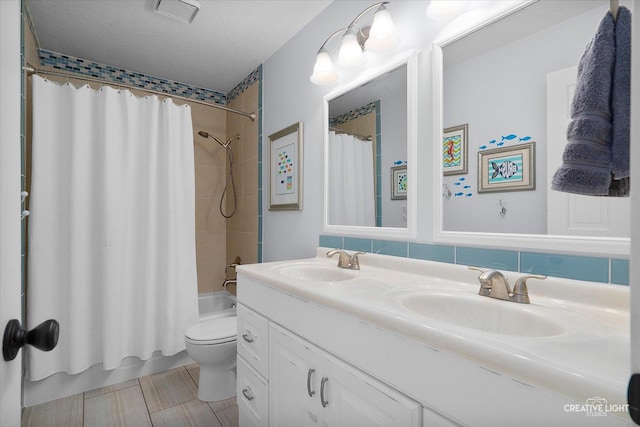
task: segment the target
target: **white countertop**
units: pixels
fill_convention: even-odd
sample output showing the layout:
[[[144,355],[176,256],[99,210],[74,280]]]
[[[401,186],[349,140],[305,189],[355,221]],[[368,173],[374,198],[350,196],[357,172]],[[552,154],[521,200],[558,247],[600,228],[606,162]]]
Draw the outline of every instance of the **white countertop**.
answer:
[[[432,348],[457,354],[486,368],[512,377],[525,383],[552,391],[580,402],[593,397],[606,398],[609,404],[626,404],[626,392],[630,371],[629,290],[627,286],[611,285],[554,278],[541,281],[533,279],[527,282],[531,304],[521,304],[479,296],[478,273],[463,266],[371,254],[360,256],[360,271],[340,269],[340,274],[353,275],[349,280],[325,281],[295,279],[283,274],[283,270],[292,267],[319,267],[338,270],[337,259],[328,259],[325,254],[329,248],[318,248],[317,258],[238,266],[238,272],[279,290],[351,315],[407,337],[423,342]],[[487,332],[431,319],[408,309],[402,301],[408,296],[433,294],[461,296],[466,299],[479,298],[483,304],[508,305],[508,310],[523,310],[559,325],[563,332],[549,336],[520,336]],[[520,273],[504,272],[512,287]]]

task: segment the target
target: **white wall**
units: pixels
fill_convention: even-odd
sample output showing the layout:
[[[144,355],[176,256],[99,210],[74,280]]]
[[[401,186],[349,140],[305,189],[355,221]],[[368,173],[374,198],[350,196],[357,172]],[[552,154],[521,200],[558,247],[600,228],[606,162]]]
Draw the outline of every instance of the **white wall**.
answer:
[[[546,77],[548,73],[577,65],[578,60],[607,9],[602,6],[477,57],[445,69],[444,74],[444,109],[443,124],[445,128],[467,123],[469,127],[468,152],[468,172],[464,185],[471,185],[472,197],[453,197],[443,203],[443,229],[449,231],[466,231],[547,234],[546,212],[548,176],[556,171],[547,171]],[[499,148],[491,140],[501,141],[501,137],[510,134],[533,137],[530,141],[535,141],[536,159],[536,189],[532,191],[477,194],[477,154],[481,145],[488,149]],[[444,181],[454,193],[461,191],[454,183],[463,175],[446,176]],[[504,218],[498,215],[500,198],[509,212]],[[518,144],[517,138],[513,142],[507,141],[504,146]]]
[[[263,261],[269,261],[313,257],[323,226],[323,156],[323,118],[322,97],[337,88],[316,86],[309,82],[317,50],[326,38],[336,30],[346,26],[359,13],[373,3],[369,1],[353,1],[342,0],[334,2],[264,63],[263,86],[263,145],[266,149],[269,135],[298,121],[304,122],[304,207],[303,211],[268,212],[268,196],[263,197]],[[442,41],[461,30],[461,24],[468,28],[522,2],[522,0],[504,1],[471,2],[472,13],[460,18],[435,21],[427,18],[425,11],[430,1],[416,0],[412,1],[394,1],[388,6],[403,43],[394,53],[371,55],[368,66],[381,65],[410,50],[418,51],[418,74],[417,175],[418,242],[433,242],[433,203],[435,191],[440,195],[440,188],[434,189],[433,150],[432,62],[431,58],[433,41]],[[365,69],[345,75],[339,86],[368,73]],[[339,37],[327,46],[332,55],[337,55]],[[263,185],[267,185],[268,163],[264,154]]]
[[[264,225],[263,230],[263,261],[270,261],[314,256],[323,227],[323,133],[322,97],[337,87],[316,86],[309,81],[317,51],[327,37],[335,31],[349,24],[351,20],[373,3],[366,1],[335,1],[284,46],[264,63],[263,74],[263,144],[266,150],[269,135],[297,121],[304,122],[304,205],[302,211],[268,212],[268,196],[263,198]],[[369,66],[381,65],[393,55],[413,49],[422,50],[420,69],[419,102],[420,116],[425,119],[419,123],[419,154],[429,160],[431,149],[429,145],[431,108],[429,84],[423,84],[430,81],[430,45],[437,32],[446,23],[432,23],[427,20],[425,12],[428,1],[396,1],[389,7],[403,42],[394,54],[369,56]],[[425,185],[418,203],[426,203],[431,197],[430,189]],[[339,37],[327,45],[332,54],[337,56]],[[344,76],[337,86],[358,77],[358,71]],[[267,187],[268,161],[263,166],[263,186]],[[433,216],[428,212],[420,218],[430,225]],[[424,180],[430,178],[430,171],[418,169]]]

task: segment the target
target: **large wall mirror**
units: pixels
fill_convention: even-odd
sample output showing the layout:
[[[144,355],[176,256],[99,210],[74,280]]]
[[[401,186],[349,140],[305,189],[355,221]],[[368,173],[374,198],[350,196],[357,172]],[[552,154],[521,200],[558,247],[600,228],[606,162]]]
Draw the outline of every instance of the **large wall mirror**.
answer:
[[[436,120],[442,122],[442,133],[434,139],[441,142],[435,152],[437,179],[441,186],[435,201],[441,215],[434,231],[437,242],[480,244],[500,247],[556,250],[580,253],[629,254],[630,198],[589,197],[558,192],[550,189],[551,178],[561,163],[579,59],[609,7],[609,0],[585,1],[539,1],[529,2],[463,35],[434,45],[434,85],[436,96]]]
[[[325,128],[325,231],[345,234],[405,237],[415,236],[415,188],[411,188],[415,171],[415,105],[416,91],[415,82],[416,72],[415,55],[410,55],[400,60],[369,72],[360,79],[335,90],[324,98]]]

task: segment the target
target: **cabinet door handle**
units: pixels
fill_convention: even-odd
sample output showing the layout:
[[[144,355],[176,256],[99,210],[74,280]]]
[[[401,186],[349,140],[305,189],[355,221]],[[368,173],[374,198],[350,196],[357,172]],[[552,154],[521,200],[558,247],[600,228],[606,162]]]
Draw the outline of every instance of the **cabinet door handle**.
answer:
[[[329,402],[326,400],[325,401],[324,393],[325,385],[328,380],[328,378],[327,377],[323,377],[321,381],[321,386],[320,393],[321,403],[323,407],[326,407],[327,406]]]
[[[251,390],[248,386],[246,389],[245,387],[242,391],[243,396],[249,401],[252,401],[255,397],[251,391]]]
[[[243,338],[246,342],[251,343],[255,341],[255,337],[254,336],[251,332],[247,330],[245,334],[242,335]]]
[[[313,396],[315,393],[315,391],[312,391],[311,388],[311,377],[312,375],[315,371],[315,369],[308,369],[307,384],[307,389],[309,397],[313,397]]]

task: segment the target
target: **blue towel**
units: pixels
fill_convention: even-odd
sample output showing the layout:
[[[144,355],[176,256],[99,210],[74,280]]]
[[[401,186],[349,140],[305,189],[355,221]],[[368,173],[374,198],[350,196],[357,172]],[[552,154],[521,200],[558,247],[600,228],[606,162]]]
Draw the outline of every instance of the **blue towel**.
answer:
[[[609,191],[609,196],[629,196],[630,158],[630,89],[631,67],[631,13],[626,7],[620,6],[615,24],[615,34],[616,50],[611,99],[612,122],[613,126],[611,148],[611,166],[613,177]]]
[[[630,14],[627,8],[620,7],[618,18],[620,26],[609,12],[601,21],[595,35],[586,48],[578,64],[578,75],[575,93],[571,108],[571,120],[567,132],[568,143],[563,154],[563,164],[555,173],[552,180],[552,189],[566,192],[590,195],[614,195],[618,196],[628,194],[629,136],[630,62],[625,67],[623,58],[630,59]],[[621,38],[620,46],[626,45],[629,52],[624,55],[624,49],[617,53],[616,36]],[[626,150],[623,136],[617,138],[614,152],[614,128],[617,124],[616,135],[623,135],[626,130]],[[627,41],[623,43],[624,35],[618,35],[618,30],[622,34],[628,32]],[[626,180],[617,180],[623,177],[626,160]],[[625,123],[625,104],[626,106],[626,128]],[[612,180],[614,173],[616,180]],[[626,89],[624,83],[627,79]]]

